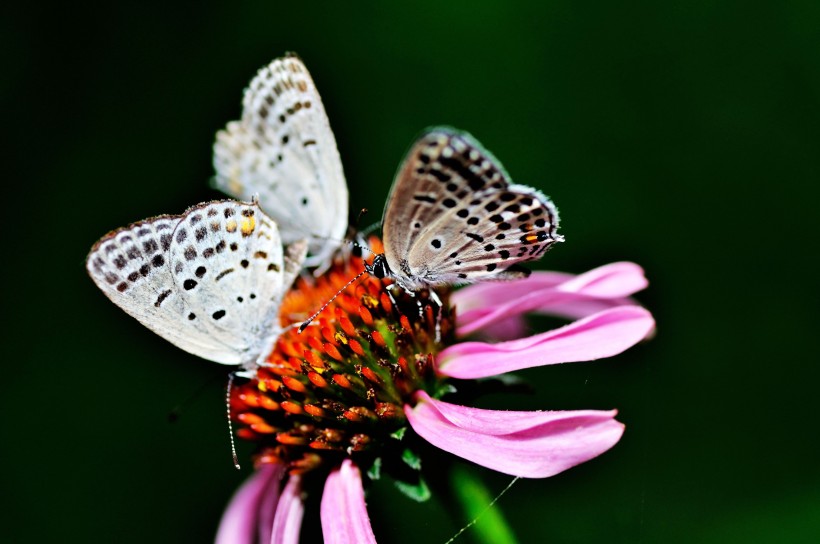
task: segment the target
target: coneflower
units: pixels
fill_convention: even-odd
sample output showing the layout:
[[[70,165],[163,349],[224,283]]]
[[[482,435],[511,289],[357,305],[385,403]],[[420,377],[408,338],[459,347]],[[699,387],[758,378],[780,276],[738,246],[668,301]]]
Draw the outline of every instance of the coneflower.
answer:
[[[647,285],[641,268],[631,263],[615,263],[578,276],[538,271],[525,280],[476,284],[454,292],[438,290],[441,308],[423,293],[410,294],[390,286],[390,281],[366,275],[335,298],[302,334],[295,327],[283,334],[255,378],[233,390],[230,410],[238,427],[237,436],[258,444],[254,459],[257,471],[236,494],[222,518],[217,543],[298,542],[303,509],[303,478],[326,478],[320,507],[324,542],[375,542],[365,507],[362,477],[375,463],[389,467],[413,433],[441,449],[478,464],[511,475],[532,478],[548,477],[588,460],[611,448],[622,435],[623,425],[615,420],[616,411],[500,411],[472,408],[454,403],[461,381],[485,378],[519,369],[564,362],[584,361],[616,355],[645,338],[655,328],[651,314],[627,297]],[[282,326],[302,322],[365,267],[360,257],[340,259],[322,277],[300,277],[281,305]],[[576,320],[559,329],[524,338],[521,319],[526,312],[546,313]],[[460,341],[473,333],[504,340],[494,342]]]

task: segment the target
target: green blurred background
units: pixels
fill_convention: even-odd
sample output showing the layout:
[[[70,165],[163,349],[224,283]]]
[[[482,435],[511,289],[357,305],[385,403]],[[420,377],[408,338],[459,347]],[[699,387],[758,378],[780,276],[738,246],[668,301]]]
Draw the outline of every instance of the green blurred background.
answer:
[[[222,391],[226,369],[188,355],[155,336],[106,300],[85,275],[84,258],[92,243],[110,229],[159,213],[178,213],[195,202],[221,197],[209,187],[213,133],[240,113],[241,91],[258,68],[287,51],[300,53],[317,82],[338,141],[355,212],[365,206],[378,218],[398,162],[416,134],[427,125],[448,124],[471,132],[502,161],[516,181],[543,189],[560,206],[567,242],[545,256],[539,267],[576,272],[621,259],[644,265],[652,286],[638,297],[658,318],[657,338],[612,360],[522,371],[537,393],[517,400],[519,409],[618,408],[628,430],[617,447],[600,458],[554,478],[519,482],[498,504],[522,542],[820,542],[820,448],[818,444],[818,288],[815,276],[820,129],[820,5],[816,2],[438,2],[105,3],[5,6],[0,31],[7,223],[4,238],[5,371],[1,398],[2,432],[2,542],[208,542],[223,508],[242,478],[230,464]],[[384,484],[373,490],[369,508],[379,542],[445,542],[464,522],[439,500],[417,506]],[[510,478],[483,471],[491,490],[503,489]],[[191,396],[178,423],[167,423],[168,412]]]

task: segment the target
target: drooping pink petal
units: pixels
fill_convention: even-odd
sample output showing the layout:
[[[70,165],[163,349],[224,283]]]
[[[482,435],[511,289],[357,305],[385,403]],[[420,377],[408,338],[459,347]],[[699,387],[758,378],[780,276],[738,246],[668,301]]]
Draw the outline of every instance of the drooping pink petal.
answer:
[[[320,511],[324,544],[364,544],[376,542],[370,523],[366,508],[360,472],[350,459],[345,459],[339,468],[331,472],[326,481],[322,498]]]
[[[434,400],[422,392],[418,394],[418,404],[414,407],[405,406],[405,412],[414,431],[429,442],[441,449],[488,468],[512,475],[531,478],[549,477],[598,456],[618,442],[624,430],[624,425],[614,419],[617,412],[587,410],[575,411],[530,412],[485,410],[460,406]]]
[[[282,492],[275,510],[275,515],[272,526],[271,537],[267,540],[260,540],[264,543],[269,542],[271,544],[298,544],[304,510],[301,489],[301,477],[291,475]]]
[[[557,329],[522,339],[492,344],[480,342],[464,342],[448,347],[439,354],[439,372],[446,376],[463,379],[481,378],[521,369],[560,363],[586,361],[617,355],[646,337],[654,329],[654,321],[648,310],[635,306],[622,306],[600,312]]]
[[[276,492],[272,493],[264,493],[257,507],[257,521],[258,543],[266,543],[270,541],[274,516],[280,496],[281,482],[281,478],[276,484]],[[284,473],[281,477],[284,478]]]
[[[633,263],[619,262],[600,267],[577,276],[553,272],[535,272],[527,279],[509,282],[488,282],[467,287],[454,293],[450,300],[459,310],[457,320],[457,334],[463,336],[483,329],[495,334],[494,325],[506,319],[532,312],[574,319],[584,317],[608,308],[635,303],[628,296],[646,287],[648,283],[641,267]]]
[[[252,544],[256,541],[260,531],[260,509],[263,504],[269,504],[274,505],[278,499],[281,480],[285,472],[285,466],[277,464],[264,464],[257,469],[253,475],[244,482],[240,488],[236,491],[222,517],[215,540],[216,544]]]

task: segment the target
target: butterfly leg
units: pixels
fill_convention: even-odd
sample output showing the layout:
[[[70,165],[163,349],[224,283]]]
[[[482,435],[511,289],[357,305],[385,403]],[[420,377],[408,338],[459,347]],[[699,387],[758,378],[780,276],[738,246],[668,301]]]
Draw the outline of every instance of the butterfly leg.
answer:
[[[398,308],[396,299],[395,298],[392,291],[395,285],[389,285],[385,290],[388,296],[393,307],[394,308]]]
[[[393,293],[394,288],[400,289],[406,294],[415,300],[418,310],[418,314],[421,319],[425,319],[425,307],[428,305],[422,301],[417,292],[412,289],[398,283],[394,283],[386,289],[387,293],[394,308],[399,308]],[[443,303],[435,291],[431,289],[427,289],[428,294],[427,298],[431,305],[436,307],[435,326],[436,337],[435,338],[436,343],[440,343],[441,339],[441,324]]]
[[[428,290],[428,294],[429,300],[435,304],[436,308],[436,320],[435,325],[436,339],[436,343],[441,343],[441,327],[442,315],[443,303],[436,292],[432,288]]]
[[[424,318],[424,305],[421,300],[420,300],[416,291],[398,283],[393,283],[387,290],[388,295],[394,307],[398,307],[395,299],[393,295],[391,289],[396,288],[401,289],[404,293],[414,299],[416,303],[418,310],[418,314],[420,318]]]

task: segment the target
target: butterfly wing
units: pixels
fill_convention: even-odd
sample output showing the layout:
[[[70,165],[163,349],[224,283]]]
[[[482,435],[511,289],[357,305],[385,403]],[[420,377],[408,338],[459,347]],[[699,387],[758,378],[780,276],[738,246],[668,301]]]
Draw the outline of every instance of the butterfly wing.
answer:
[[[298,57],[291,55],[276,60],[260,70],[244,93],[242,120],[229,123],[226,129],[218,132],[214,148],[215,186],[233,197],[249,200],[258,193],[260,205],[278,224],[285,244],[313,236],[309,248],[311,255],[304,265],[314,266],[327,262],[346,234],[348,223],[348,192],[336,143],[321,100],[309,73]]]
[[[512,184],[498,161],[468,134],[439,127],[427,133],[414,144],[399,170],[384,212],[383,229],[386,260],[405,286],[413,288],[425,285],[466,283],[479,280],[518,277],[528,273],[514,265],[539,258],[552,244],[563,239],[557,233],[558,213],[552,202],[539,191],[525,186]]]
[[[290,262],[286,261],[276,226],[256,205],[227,201],[218,201],[194,206],[181,216],[164,216],[137,223],[108,235],[95,244],[87,260],[88,272],[97,285],[112,301],[153,331],[186,351],[209,360],[225,364],[253,364],[262,353],[268,339],[278,328],[276,321],[280,300],[301,263],[294,265],[293,261],[304,257],[305,243],[295,243]]]

